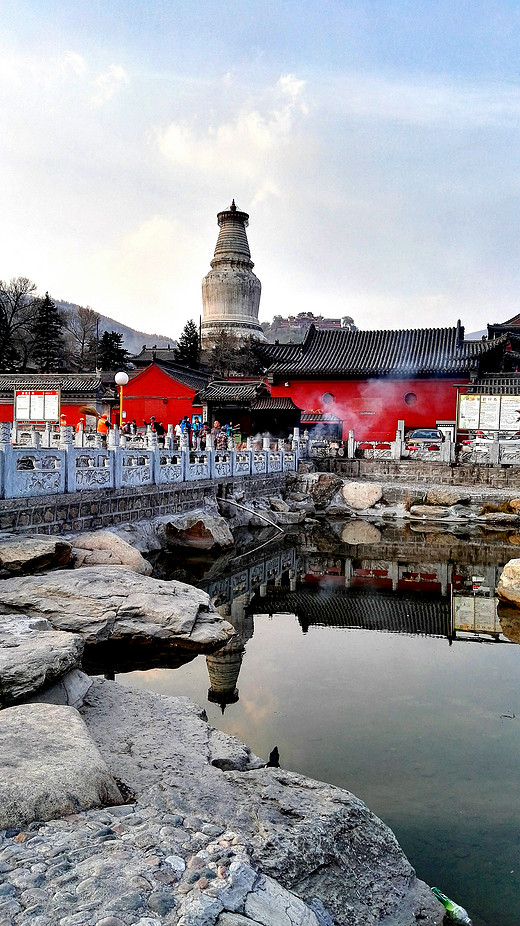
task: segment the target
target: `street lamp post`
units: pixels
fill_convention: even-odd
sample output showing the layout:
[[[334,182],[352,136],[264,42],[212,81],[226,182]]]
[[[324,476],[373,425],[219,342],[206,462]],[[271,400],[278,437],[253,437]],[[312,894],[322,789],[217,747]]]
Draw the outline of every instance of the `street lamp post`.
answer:
[[[123,389],[125,385],[129,382],[129,377],[127,373],[122,371],[116,373],[114,378],[116,383],[119,387],[120,393],[120,407],[119,426],[121,430],[123,426]]]

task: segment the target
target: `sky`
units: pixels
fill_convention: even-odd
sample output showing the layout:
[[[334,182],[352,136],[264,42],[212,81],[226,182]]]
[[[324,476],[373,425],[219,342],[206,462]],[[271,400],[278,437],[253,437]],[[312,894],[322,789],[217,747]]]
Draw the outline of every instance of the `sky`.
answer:
[[[232,0],[1,0],[0,5],[0,280],[26,275],[54,298],[84,305],[140,330],[177,338],[188,319],[198,321],[202,311],[201,281],[209,269],[218,234],[217,214],[232,202],[250,215],[248,240],[261,286],[260,321],[307,311],[327,317],[351,316],[361,329],[455,325],[459,317],[470,333],[519,312],[520,170],[520,3],[516,0]]]

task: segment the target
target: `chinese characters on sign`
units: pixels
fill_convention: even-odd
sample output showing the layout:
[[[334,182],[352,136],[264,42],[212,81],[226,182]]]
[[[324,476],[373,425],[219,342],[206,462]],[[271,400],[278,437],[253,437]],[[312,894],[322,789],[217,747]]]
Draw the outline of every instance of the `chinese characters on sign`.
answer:
[[[21,391],[15,391],[14,400],[14,416],[16,421],[34,422],[38,421],[42,422],[49,421],[58,422],[60,417],[60,390],[44,391],[19,390]]]
[[[498,430],[515,432],[520,430],[520,396],[508,395],[461,395],[459,399],[458,420],[458,426],[460,430]]]

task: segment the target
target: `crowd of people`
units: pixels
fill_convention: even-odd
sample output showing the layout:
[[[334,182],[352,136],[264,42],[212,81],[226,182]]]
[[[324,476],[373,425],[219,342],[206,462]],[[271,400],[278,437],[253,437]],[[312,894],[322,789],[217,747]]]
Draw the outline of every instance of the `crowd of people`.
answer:
[[[177,441],[185,440],[191,449],[206,450],[209,434],[213,440],[213,447],[218,450],[228,449],[228,440],[232,439],[239,426],[234,426],[230,423],[222,425],[216,420],[211,426],[198,415],[194,415],[191,419],[186,414],[174,427],[174,435]],[[149,429],[157,434],[159,445],[164,444],[164,439],[167,429],[161,420],[152,415],[149,420],[143,420],[143,425],[139,427],[136,420],[126,421],[121,429],[121,433],[128,437],[134,437],[147,431]],[[112,426],[109,415],[103,414],[97,418],[96,431],[105,439]],[[82,415],[75,426],[75,432],[86,430],[86,420]],[[62,426],[67,424],[66,416],[62,415],[60,421]]]

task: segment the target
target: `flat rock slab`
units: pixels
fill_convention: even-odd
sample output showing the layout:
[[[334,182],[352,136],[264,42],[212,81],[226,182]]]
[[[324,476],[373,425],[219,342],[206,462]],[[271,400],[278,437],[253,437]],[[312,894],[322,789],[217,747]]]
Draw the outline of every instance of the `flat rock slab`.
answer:
[[[129,542],[111,531],[105,530],[87,532],[76,535],[72,540],[75,557],[75,567],[82,567],[102,565],[119,565],[132,570],[139,574],[149,576],[152,572],[152,566],[142,555],[139,551],[133,548]]]
[[[7,708],[0,713],[0,829],[23,826],[34,821],[46,821],[85,809],[111,804],[122,804],[124,800],[99,751],[77,711],[72,707],[43,704],[30,704]]]
[[[394,926],[416,926],[419,919],[426,926],[441,923],[439,905],[425,884],[419,881],[390,829],[351,793],[279,768],[258,768],[258,761],[245,746],[239,753],[232,737],[226,750],[226,734],[215,735],[206,718],[205,711],[186,698],[170,698],[134,691],[100,679],[94,681],[82,714],[114,775],[134,791],[140,804],[149,802],[156,808],[175,809],[187,819],[207,820],[238,835],[238,840],[249,846],[254,860],[267,880],[264,896],[251,897],[245,916],[266,926],[311,924],[314,918],[300,919],[303,910],[285,898],[283,907],[287,916],[293,908],[295,918],[269,919],[271,908],[281,909],[275,898],[278,891],[267,879],[272,879],[308,904],[317,897],[333,915],[335,923],[345,926],[373,926],[385,922]],[[206,919],[187,919],[181,922],[214,924],[217,918],[208,914]],[[230,912],[243,912],[228,906]]]
[[[449,507],[434,505],[428,505],[413,505],[410,509],[410,514],[412,517],[433,520],[440,520],[450,518],[451,514]]]
[[[72,544],[62,539],[58,540],[41,535],[5,535],[0,535],[0,575],[17,575],[52,569],[62,568],[73,561]]]
[[[121,566],[101,566],[51,573],[46,575],[7,579],[2,584],[2,599],[0,603],[0,614],[10,612],[13,608],[32,617],[48,619],[54,629],[78,633],[89,643],[118,639],[130,641],[162,640],[196,652],[206,652],[225,643],[235,635],[234,628],[219,615],[206,593],[181,582],[157,580],[146,576],[140,576]]]
[[[53,630],[48,620],[35,620],[16,614],[0,615],[0,708],[25,699],[60,679],[64,675],[80,665],[84,646],[83,638],[77,634]]]

